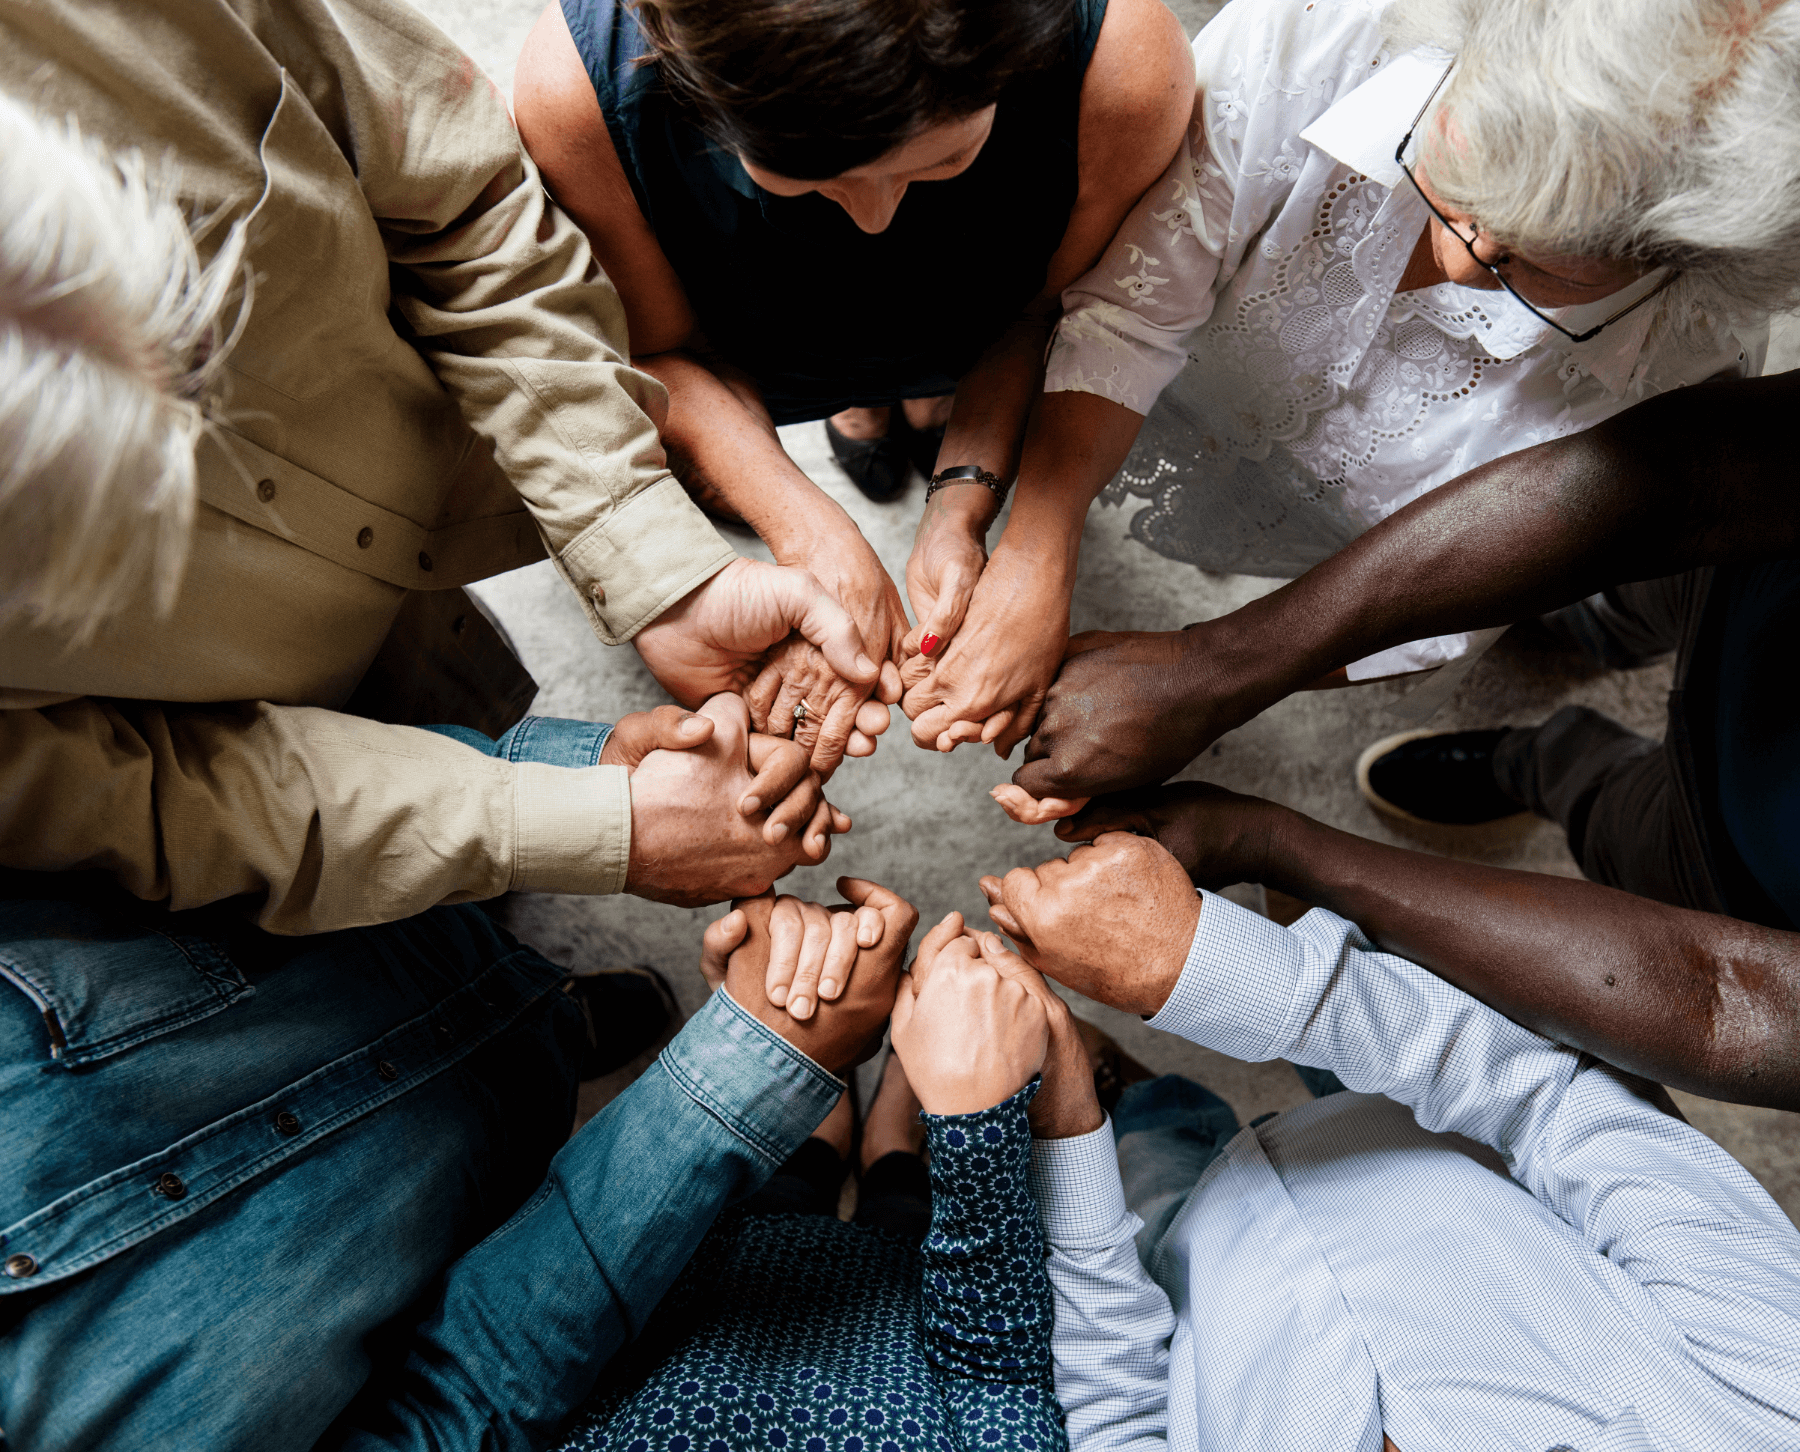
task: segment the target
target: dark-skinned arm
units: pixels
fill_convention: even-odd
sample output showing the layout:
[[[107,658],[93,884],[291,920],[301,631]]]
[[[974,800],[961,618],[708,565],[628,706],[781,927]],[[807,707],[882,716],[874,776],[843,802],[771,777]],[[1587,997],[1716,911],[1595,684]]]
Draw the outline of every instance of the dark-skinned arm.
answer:
[[[1582,880],[1476,865],[1380,844],[1332,828],[1282,806],[1201,783],[1180,783],[1099,799],[1057,829],[1064,840],[1089,840],[1104,831],[1128,830],[1156,837],[1203,888],[1256,880],[1353,921],[1378,947],[1419,964],[1525,1027],[1647,1078],[1709,1098],[1800,1110],[1800,935],[1666,905]]]
[[[1410,640],[1510,623],[1561,606],[1611,584],[1656,578],[1707,565],[1789,557],[1800,551],[1800,509],[1795,509],[1784,438],[1770,423],[1800,408],[1800,373],[1685,388],[1647,401],[1585,432],[1499,459],[1423,496],[1287,586],[1228,615],[1173,632],[1081,637],[1053,687],[1016,782],[1034,797],[1081,797],[1167,779],[1218,737],[1348,663]]]

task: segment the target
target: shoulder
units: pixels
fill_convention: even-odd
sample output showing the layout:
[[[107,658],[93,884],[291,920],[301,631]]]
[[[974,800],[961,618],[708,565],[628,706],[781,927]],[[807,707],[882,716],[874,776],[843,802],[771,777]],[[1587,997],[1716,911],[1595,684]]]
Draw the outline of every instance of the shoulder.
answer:
[[[1081,90],[1081,126],[1084,133],[1103,127],[1110,129],[1153,127],[1174,115],[1178,135],[1192,105],[1193,61],[1181,23],[1160,0],[1109,0]]]

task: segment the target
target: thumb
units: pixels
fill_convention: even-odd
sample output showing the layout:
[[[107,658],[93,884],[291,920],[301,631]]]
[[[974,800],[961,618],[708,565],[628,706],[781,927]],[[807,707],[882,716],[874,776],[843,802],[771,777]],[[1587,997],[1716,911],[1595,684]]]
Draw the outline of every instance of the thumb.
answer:
[[[723,982],[730,956],[747,936],[749,925],[747,915],[740,909],[735,908],[722,918],[709,925],[703,934],[700,970],[709,987],[716,990]]]
[[[877,661],[870,656],[852,618],[809,572],[795,567],[778,567],[773,581],[776,603],[786,624],[818,648],[839,678],[863,685],[875,684],[880,673]]]
[[[657,750],[689,750],[704,744],[713,734],[714,724],[710,719],[671,704],[658,707],[652,711],[630,713],[615,724],[602,750],[601,762],[635,769],[650,752]]]

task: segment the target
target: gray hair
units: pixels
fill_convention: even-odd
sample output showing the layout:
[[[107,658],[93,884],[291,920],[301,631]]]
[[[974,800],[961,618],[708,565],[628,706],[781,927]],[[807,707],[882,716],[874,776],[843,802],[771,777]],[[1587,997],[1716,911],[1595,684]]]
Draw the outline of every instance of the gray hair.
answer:
[[[198,398],[229,343],[219,321],[239,286],[244,246],[243,224],[230,228],[211,260],[203,264],[168,168],[152,171],[139,154],[112,156],[69,124],[49,121],[0,93],[0,541],[0,620],[26,620],[69,629],[77,641],[87,640],[105,617],[147,596],[161,614],[173,606],[186,558],[197,493],[195,447],[205,422]]]
[[[1450,123],[1421,129],[1422,163],[1434,189],[1498,240],[1517,248],[1672,266],[1682,271],[1690,305],[1707,289],[1735,315],[1753,317],[1800,303],[1800,0],[1396,0],[1382,16],[1388,43],[1397,52],[1429,44],[1457,56],[1457,69],[1440,97],[1439,112]]]

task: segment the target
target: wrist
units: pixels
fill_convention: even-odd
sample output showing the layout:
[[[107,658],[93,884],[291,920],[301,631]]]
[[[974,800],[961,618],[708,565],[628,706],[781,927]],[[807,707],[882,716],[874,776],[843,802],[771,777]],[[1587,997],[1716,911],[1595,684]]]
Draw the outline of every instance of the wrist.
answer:
[[[1255,853],[1259,871],[1252,880],[1308,901],[1316,901],[1318,886],[1313,867],[1316,857],[1318,823],[1300,813],[1275,803],[1263,802],[1258,806],[1259,838]]]
[[[1242,724],[1317,678],[1326,669],[1315,664],[1316,658],[1327,653],[1304,648],[1313,633],[1305,623],[1285,620],[1280,610],[1270,607],[1271,595],[1214,619],[1185,626],[1180,633],[1184,640],[1180,676],[1220,704],[1235,724]]]
[[[982,484],[965,481],[946,485],[929,496],[921,520],[921,527],[954,528],[964,531],[978,543],[985,545],[987,533],[1000,511],[1000,502],[994,492]]]

